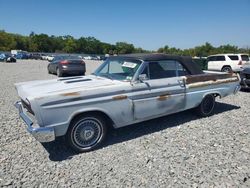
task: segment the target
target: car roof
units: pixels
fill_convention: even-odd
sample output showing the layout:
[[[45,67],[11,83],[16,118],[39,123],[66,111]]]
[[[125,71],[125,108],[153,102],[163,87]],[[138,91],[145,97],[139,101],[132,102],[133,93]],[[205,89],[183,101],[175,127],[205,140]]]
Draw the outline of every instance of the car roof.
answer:
[[[191,74],[203,74],[203,72],[197,64],[192,61],[192,57],[188,56],[183,56],[171,55],[159,53],[141,53],[139,54],[130,54],[114,56],[109,57],[108,59],[124,59],[137,60],[148,61],[152,62],[152,61],[171,60],[175,60],[179,62],[187,69],[188,69]]]
[[[111,58],[126,58],[137,59],[145,61],[157,61],[167,59],[178,59],[183,56],[170,55],[161,53],[139,53],[135,54],[127,54],[115,56],[111,56]]]
[[[234,53],[236,54],[232,53],[227,53],[225,54],[216,54],[208,56],[208,57],[217,56],[231,55],[247,55],[249,54],[239,53],[241,54],[236,53],[238,54]]]

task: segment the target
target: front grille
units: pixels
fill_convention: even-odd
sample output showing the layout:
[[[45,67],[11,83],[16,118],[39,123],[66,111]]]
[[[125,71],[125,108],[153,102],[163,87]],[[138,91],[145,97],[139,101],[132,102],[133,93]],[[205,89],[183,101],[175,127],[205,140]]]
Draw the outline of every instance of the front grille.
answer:
[[[31,110],[31,105],[28,104],[28,103],[21,99],[21,102],[24,108],[30,113],[34,115],[35,115],[32,109]]]

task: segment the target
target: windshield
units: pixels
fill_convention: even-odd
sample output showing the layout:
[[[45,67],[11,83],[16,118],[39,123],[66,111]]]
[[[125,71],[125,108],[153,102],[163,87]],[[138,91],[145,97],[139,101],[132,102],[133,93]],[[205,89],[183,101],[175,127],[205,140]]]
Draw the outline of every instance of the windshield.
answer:
[[[94,75],[95,75],[108,78],[114,80],[119,80],[128,81],[132,80],[133,77],[135,73],[139,67],[141,63],[141,61],[135,60],[124,60],[118,59],[112,60],[112,59],[104,62],[94,73]]]

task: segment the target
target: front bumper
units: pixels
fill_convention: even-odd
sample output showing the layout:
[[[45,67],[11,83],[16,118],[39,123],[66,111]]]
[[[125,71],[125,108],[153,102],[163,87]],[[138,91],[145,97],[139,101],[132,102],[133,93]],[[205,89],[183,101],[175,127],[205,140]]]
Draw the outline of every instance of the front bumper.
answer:
[[[34,136],[34,138],[40,142],[50,142],[55,140],[55,132],[53,127],[34,127],[34,124],[32,120],[25,112],[25,110],[22,105],[21,101],[17,101],[14,106],[18,109],[19,113],[19,115],[25,123],[27,126],[27,128],[28,132]]]

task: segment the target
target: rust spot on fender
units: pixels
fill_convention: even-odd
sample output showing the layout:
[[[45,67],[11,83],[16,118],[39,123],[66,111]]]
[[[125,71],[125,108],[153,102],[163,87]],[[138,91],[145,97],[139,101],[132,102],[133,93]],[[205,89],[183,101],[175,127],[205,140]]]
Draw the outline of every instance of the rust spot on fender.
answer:
[[[160,95],[157,99],[157,100],[162,101],[169,99],[171,96],[170,94],[166,94],[164,95]]]
[[[111,98],[115,100],[121,100],[129,98],[126,96],[128,95],[118,95],[120,96],[115,96]]]
[[[69,92],[71,93],[66,93],[60,94],[63,96],[79,96],[81,94],[78,92]]]

